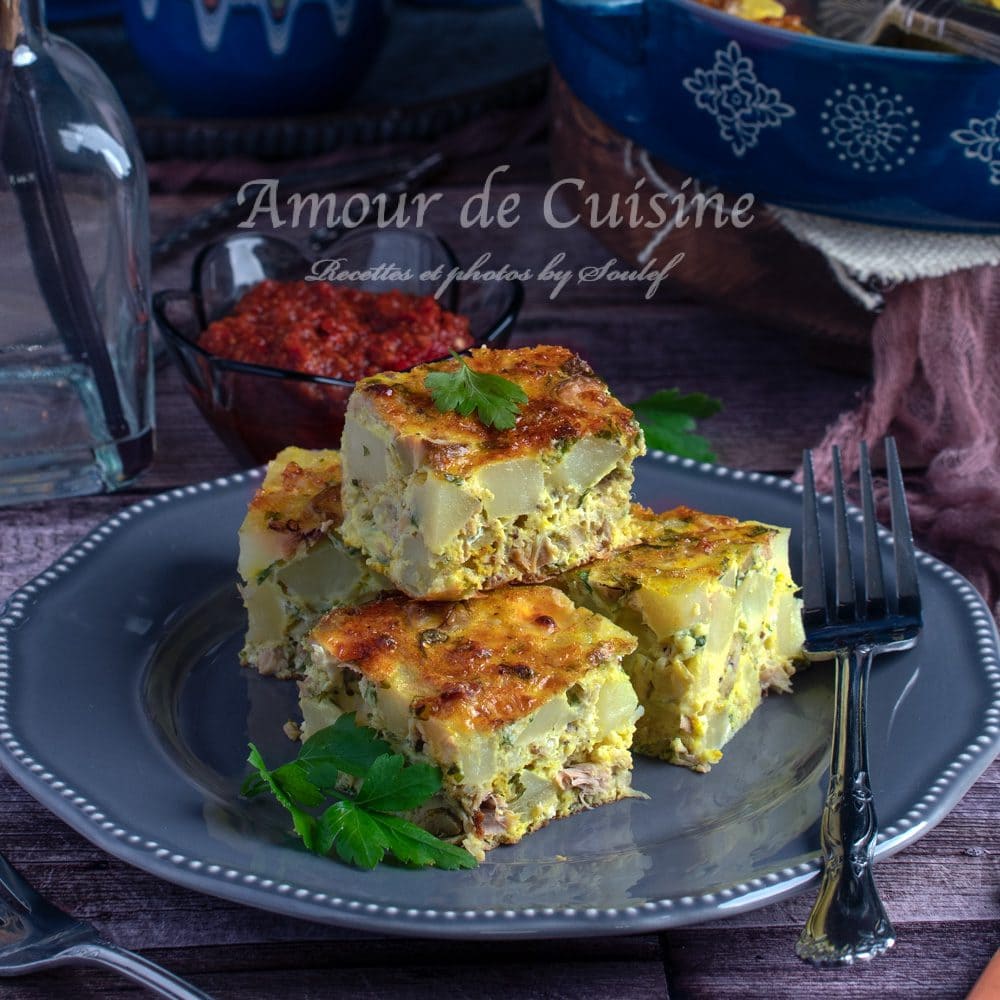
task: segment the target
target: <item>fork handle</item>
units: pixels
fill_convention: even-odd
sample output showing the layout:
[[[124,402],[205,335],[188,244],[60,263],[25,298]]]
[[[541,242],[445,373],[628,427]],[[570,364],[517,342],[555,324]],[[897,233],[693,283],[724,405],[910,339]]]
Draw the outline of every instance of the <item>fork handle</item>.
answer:
[[[145,986],[158,995],[173,1000],[213,1000],[210,996],[141,955],[105,941],[82,943],[67,949],[62,956],[71,961],[78,961],[108,967]]]
[[[869,780],[866,723],[867,684],[873,655],[872,646],[861,645],[837,651],[835,658],[835,706],[829,787],[822,816],[821,841],[824,864],[819,894],[795,949],[800,957],[816,965],[846,965],[881,954],[895,943],[895,934],[878,893],[872,874],[872,861],[878,829],[876,813]]]
[[[937,42],[958,52],[1000,63],[1000,14],[985,4],[969,3],[959,0],[903,0],[899,6],[898,23],[904,32]]]

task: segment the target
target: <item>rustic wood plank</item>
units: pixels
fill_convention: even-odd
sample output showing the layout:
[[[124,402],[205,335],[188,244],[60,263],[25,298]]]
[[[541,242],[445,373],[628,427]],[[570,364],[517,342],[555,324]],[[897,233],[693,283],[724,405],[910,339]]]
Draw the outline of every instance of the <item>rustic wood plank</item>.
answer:
[[[548,1000],[655,1000],[669,997],[660,960],[644,962],[589,962],[584,955],[568,962],[543,958],[495,965],[488,947],[482,948],[474,964],[455,964],[450,947],[439,943],[421,945],[433,959],[433,964],[408,965],[393,955],[373,966],[346,964],[265,968],[248,972],[239,963],[219,970],[219,954],[204,967],[190,954],[147,952],[149,957],[170,967],[219,1000],[289,1000],[317,1000],[334,996],[348,1000],[384,1000],[387,996],[404,1000],[435,1000],[443,996],[484,1000],[508,1000],[512,997],[543,996]],[[6,985],[4,996],[13,1000],[40,1000],[57,995],[84,998],[139,997],[149,994],[105,973],[87,969],[42,974]]]
[[[881,1000],[912,1000],[916,998],[963,999],[1000,943],[1000,929],[993,923],[968,921],[909,925],[893,950],[873,961],[844,969],[817,970],[799,961],[794,954],[797,929],[747,928],[721,936],[711,927],[676,930],[663,936],[671,995],[698,1000],[744,1000],[748,997],[789,1000],[820,996],[828,1000],[877,997]]]
[[[59,555],[99,523],[136,499],[132,492],[112,496],[92,497],[46,504],[0,509],[0,601],[4,600],[12,590],[39,574]]]

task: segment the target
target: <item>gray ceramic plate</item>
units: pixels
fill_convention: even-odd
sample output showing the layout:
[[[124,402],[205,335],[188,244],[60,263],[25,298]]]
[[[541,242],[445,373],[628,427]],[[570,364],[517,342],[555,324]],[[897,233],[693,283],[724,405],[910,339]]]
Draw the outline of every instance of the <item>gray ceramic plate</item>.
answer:
[[[736,913],[799,891],[817,878],[818,831],[831,717],[831,675],[820,665],[800,676],[794,696],[771,697],[727,749],[723,762],[705,776],[643,758],[636,763],[635,784],[650,800],[622,802],[553,824],[514,847],[499,849],[472,872],[407,871],[384,866],[369,874],[301,852],[289,837],[281,810],[238,798],[248,738],[274,762],[292,755],[280,725],[293,713],[294,687],[238,667],[242,612],[235,590],[236,531],[259,474],[250,473],[178,490],[137,503],[101,526],[32,583],[12,596],[0,621],[0,761],[44,805],[108,852],[169,880],[219,896],[305,918],[394,932],[449,937],[607,934],[662,928]],[[899,850],[941,820],[997,753],[1000,736],[1000,664],[996,632],[985,604],[966,582],[940,562],[920,556],[927,629],[916,650],[879,661],[872,680],[870,714],[873,780],[883,827],[879,854]],[[637,498],[662,510],[677,503],[782,524],[799,523],[800,490],[785,480],[653,456],[637,464]]]

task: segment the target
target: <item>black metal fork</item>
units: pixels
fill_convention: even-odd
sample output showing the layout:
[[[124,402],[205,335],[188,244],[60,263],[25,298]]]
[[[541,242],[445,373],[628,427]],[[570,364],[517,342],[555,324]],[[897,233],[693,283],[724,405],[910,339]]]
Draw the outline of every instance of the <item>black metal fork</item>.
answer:
[[[874,655],[913,647],[922,624],[916,561],[900,465],[894,439],[885,439],[895,563],[894,589],[887,595],[878,538],[870,460],[866,444],[861,445],[860,475],[863,513],[863,593],[860,599],[856,588],[839,449],[833,448],[835,583],[832,596],[826,584],[811,453],[804,453],[803,568],[803,619],[806,636],[805,654],[809,660],[835,659],[835,709],[829,786],[822,817],[821,842],[824,864],[819,895],[795,948],[800,958],[818,965],[845,965],[881,954],[895,943],[895,933],[880,898],[871,872],[878,828],[869,775],[866,727],[867,684]]]
[[[35,891],[0,853],[0,977],[17,976],[67,964],[95,964],[111,968],[171,1000],[212,1000],[206,994],[140,955],[119,947],[105,939],[90,925],[71,917]]]

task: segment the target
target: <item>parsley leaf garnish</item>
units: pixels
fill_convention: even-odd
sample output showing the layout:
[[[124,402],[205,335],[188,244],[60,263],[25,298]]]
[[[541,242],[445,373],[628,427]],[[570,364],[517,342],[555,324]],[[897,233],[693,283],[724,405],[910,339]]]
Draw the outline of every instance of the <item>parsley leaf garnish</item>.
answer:
[[[647,445],[677,455],[701,461],[714,461],[716,457],[707,440],[701,435],[694,433],[697,419],[708,418],[723,409],[720,401],[701,393],[682,394],[676,389],[659,391],[631,405],[632,410],[643,429]]]
[[[433,402],[440,412],[456,411],[465,417],[475,410],[482,424],[503,430],[514,428],[520,407],[528,400],[527,394],[517,384],[497,375],[478,372],[468,366],[464,360],[452,352],[460,366],[453,372],[437,371],[429,373],[424,380],[425,387],[430,390]]]
[[[302,744],[297,761],[305,766],[312,780],[323,789],[331,789],[336,785],[339,771],[355,777],[364,777],[377,759],[392,752],[390,746],[376,735],[373,730],[358,725],[354,713],[341,715],[333,725],[318,731]]]
[[[408,866],[420,867],[431,865],[447,870],[453,870],[474,867],[476,863],[470,854],[462,848],[442,841],[422,828],[390,814],[373,813],[372,818],[379,827],[389,852],[399,861]]]
[[[261,779],[277,800],[292,816],[294,829],[309,850],[316,850],[316,819],[298,807],[293,803],[290,796],[275,775],[277,773],[268,770],[262,756],[256,746],[250,743],[249,763],[256,768]]]
[[[355,713],[342,715],[333,725],[314,733],[301,747],[297,759],[270,771],[258,749],[250,743],[249,763],[256,769],[243,783],[242,794],[249,798],[268,791],[291,816],[294,829],[307,849],[322,856],[334,851],[342,860],[366,869],[374,868],[388,854],[404,866],[435,866],[450,870],[475,867],[477,861],[464,849],[444,842],[398,814],[420,807],[441,788],[441,770],[429,764],[408,764],[369,728],[357,726]],[[356,790],[344,776],[362,780]]]
[[[319,842],[324,854],[333,848],[344,861],[366,869],[374,868],[389,852],[398,862],[411,867],[423,867],[432,865],[448,870],[473,867],[476,861],[463,849],[444,842],[414,824],[388,813],[366,812],[353,802],[341,801],[328,808],[319,819]]]
[[[402,812],[416,808],[437,792],[441,786],[441,775],[438,768],[427,764],[405,765],[402,754],[382,755],[374,761],[357,794],[355,801],[360,806],[380,812]]]
[[[350,801],[343,800],[329,807],[319,819],[320,828],[319,841],[321,846],[326,848],[326,854],[332,847],[344,861],[365,869],[372,869],[384,858],[387,847],[374,817]]]

